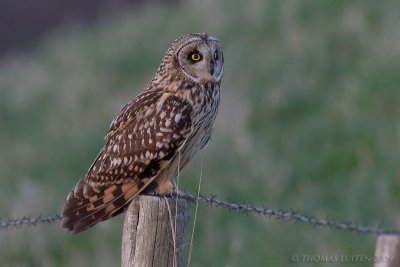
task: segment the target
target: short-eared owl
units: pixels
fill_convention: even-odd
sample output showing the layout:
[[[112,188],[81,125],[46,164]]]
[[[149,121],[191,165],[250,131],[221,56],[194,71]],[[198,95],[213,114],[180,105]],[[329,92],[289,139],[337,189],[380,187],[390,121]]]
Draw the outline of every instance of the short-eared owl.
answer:
[[[209,142],[220,100],[220,86],[224,68],[224,58],[220,43],[215,36],[203,33],[185,35],[173,42],[167,51],[154,77],[143,92],[122,108],[120,114],[112,121],[110,129],[105,138],[106,142],[83,180],[79,181],[68,195],[66,204],[63,210],[62,226],[75,233],[83,231],[124,211],[134,197],[144,190],[148,191],[169,192],[173,191],[172,180],[176,175],[192,158],[201,149]]]

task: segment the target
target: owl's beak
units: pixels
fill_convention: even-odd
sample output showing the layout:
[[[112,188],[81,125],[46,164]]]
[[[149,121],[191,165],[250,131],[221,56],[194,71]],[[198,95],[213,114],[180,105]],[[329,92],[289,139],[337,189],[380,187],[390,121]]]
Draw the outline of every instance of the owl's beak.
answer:
[[[223,73],[224,67],[222,64],[222,66],[221,68],[218,73],[218,69],[216,73],[214,70],[212,76],[215,82],[219,82],[221,80]],[[215,69],[214,66],[213,68]]]
[[[210,73],[212,77],[214,74],[214,62],[215,61],[211,60],[210,65]]]

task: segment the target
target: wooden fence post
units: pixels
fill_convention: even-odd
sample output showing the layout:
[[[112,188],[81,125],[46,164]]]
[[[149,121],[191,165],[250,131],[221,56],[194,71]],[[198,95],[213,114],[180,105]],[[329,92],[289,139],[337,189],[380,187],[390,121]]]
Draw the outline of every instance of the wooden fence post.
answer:
[[[159,266],[178,267],[185,266],[188,243],[188,229],[190,217],[189,205],[185,199],[164,198],[140,195],[133,200],[126,213],[124,222],[122,242],[122,254],[121,267],[142,267]],[[177,217],[175,215],[177,208]],[[176,234],[173,234],[176,230]]]
[[[400,235],[379,235],[376,242],[375,255],[375,259],[374,257],[375,262],[374,267],[396,267],[400,266]]]

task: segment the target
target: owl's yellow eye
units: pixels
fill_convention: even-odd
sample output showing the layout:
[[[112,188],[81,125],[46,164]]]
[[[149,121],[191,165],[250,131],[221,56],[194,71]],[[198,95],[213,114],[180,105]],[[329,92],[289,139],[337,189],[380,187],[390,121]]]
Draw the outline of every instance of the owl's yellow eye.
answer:
[[[192,54],[191,52],[190,59],[194,62],[196,62],[201,60],[202,59],[202,55],[201,54],[197,52],[193,52]]]

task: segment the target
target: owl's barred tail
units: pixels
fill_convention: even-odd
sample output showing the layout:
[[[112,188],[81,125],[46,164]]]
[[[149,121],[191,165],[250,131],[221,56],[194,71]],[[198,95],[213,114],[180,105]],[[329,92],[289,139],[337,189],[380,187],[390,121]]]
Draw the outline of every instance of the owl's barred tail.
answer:
[[[91,227],[100,222],[108,219],[119,214],[125,210],[130,202],[144,187],[145,183],[125,183],[112,185],[98,192],[92,189],[92,187],[84,180],[80,180],[67,197],[67,202],[63,210],[62,226],[75,233],[81,232]]]

